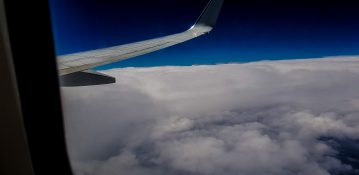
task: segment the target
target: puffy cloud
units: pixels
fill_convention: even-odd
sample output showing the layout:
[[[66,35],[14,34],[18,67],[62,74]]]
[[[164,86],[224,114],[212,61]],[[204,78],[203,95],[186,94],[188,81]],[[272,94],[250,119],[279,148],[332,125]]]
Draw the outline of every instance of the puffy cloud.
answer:
[[[200,174],[283,175],[321,175],[359,172],[355,168],[340,159],[339,152],[333,144],[338,140],[359,140],[359,57],[334,57],[330,58],[283,61],[267,61],[251,63],[179,67],[128,68],[107,70],[103,72],[117,78],[117,84],[75,88],[62,88],[68,144],[72,162],[75,172],[80,175],[151,174]]]

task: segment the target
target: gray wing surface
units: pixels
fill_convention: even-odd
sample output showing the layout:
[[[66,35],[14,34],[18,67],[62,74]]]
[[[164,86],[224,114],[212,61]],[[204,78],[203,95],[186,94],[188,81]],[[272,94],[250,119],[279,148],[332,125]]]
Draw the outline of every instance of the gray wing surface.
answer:
[[[123,45],[107,48],[95,50],[72,54],[61,56],[57,58],[60,74],[60,75],[64,75],[72,73],[89,69],[95,67],[123,60],[155,51],[178,44],[194,38],[204,34],[210,31],[210,28],[201,26],[195,27],[187,31],[181,33],[155,39],[148,40],[129,44]]]
[[[204,34],[209,33],[213,28],[216,22],[221,9],[223,4],[223,0],[211,0],[208,4],[197,21],[195,25],[188,30],[180,33],[175,34],[154,39],[147,40],[139,42],[106,48],[82,52],[60,56],[57,58],[59,73],[61,76],[83,71],[99,66],[131,58],[137,56],[142,55],[162,49],[187,41],[200,36]]]

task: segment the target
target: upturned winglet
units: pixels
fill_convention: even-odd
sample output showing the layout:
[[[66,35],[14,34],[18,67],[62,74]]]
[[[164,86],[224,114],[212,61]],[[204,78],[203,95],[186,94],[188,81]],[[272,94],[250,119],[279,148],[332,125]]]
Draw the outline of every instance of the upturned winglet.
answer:
[[[210,1],[197,20],[194,26],[199,26],[197,25],[210,27],[212,28],[216,25],[218,17],[221,11],[223,4],[224,0],[210,0]]]

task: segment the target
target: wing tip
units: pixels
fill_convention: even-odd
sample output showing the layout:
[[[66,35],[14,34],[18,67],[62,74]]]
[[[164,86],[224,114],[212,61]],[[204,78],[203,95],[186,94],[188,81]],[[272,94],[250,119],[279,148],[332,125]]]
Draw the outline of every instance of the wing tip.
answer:
[[[198,19],[193,27],[200,25],[201,26],[205,26],[213,28],[216,24],[223,5],[224,0],[210,0],[205,8]]]

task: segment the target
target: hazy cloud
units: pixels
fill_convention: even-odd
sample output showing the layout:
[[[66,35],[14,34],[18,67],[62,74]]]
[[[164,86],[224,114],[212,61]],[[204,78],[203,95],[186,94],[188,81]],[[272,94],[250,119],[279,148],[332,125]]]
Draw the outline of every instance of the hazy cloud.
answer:
[[[75,171],[80,175],[155,174],[182,174],[215,175],[219,174],[264,175],[325,175],[337,172],[355,172],[354,168],[342,162],[337,156],[338,152],[330,143],[330,139],[359,139],[359,57],[337,57],[314,60],[268,61],[252,63],[203,66],[174,67],[131,68],[109,70],[104,72],[117,78],[117,84],[76,88],[62,88],[66,118],[68,145]]]

